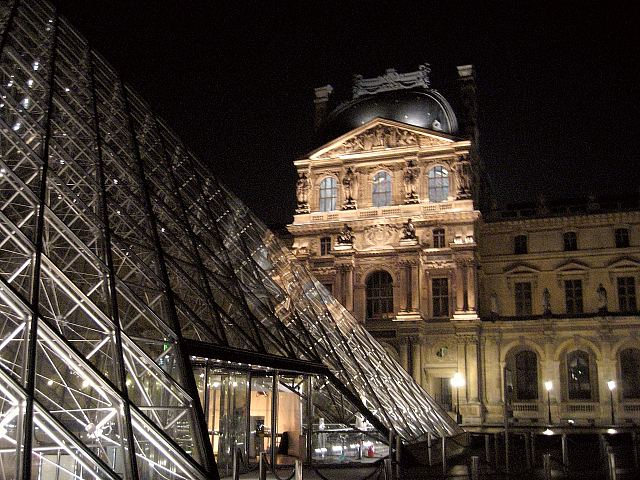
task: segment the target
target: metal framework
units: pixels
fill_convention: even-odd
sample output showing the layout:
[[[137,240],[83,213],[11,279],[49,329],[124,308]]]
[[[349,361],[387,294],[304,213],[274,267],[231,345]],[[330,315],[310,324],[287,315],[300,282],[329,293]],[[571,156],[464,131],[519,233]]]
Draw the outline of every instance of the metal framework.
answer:
[[[187,339],[237,351],[238,358],[250,363],[253,353],[324,364],[330,373],[323,410],[330,413],[332,401],[346,394],[353,402],[352,416],[369,405],[366,415],[411,443],[427,436],[454,436],[459,428],[359,324],[311,276],[244,205],[213,177],[177,138],[89,44],[48,2],[38,0],[0,2],[0,474],[4,478],[108,478],[181,479],[218,478],[217,470],[187,349]]]

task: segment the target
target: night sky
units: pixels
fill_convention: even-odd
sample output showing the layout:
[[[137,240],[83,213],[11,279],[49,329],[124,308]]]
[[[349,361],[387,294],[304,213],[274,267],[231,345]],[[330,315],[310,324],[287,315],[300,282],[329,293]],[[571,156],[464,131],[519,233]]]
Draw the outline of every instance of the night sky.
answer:
[[[58,0],[59,8],[182,138],[189,148],[268,224],[283,224],[292,221],[296,175],[292,161],[318,146],[313,137],[313,88],[329,83],[346,96],[350,92],[352,75],[379,76],[388,68],[412,72],[421,63],[430,62],[432,86],[441,88],[454,77],[456,65],[474,63],[478,87],[481,156],[487,165],[498,204],[535,198],[542,192],[550,198],[637,192],[640,178],[638,143],[640,128],[638,119],[640,68],[638,21],[623,4],[608,2],[599,6],[569,5],[516,2],[406,2],[258,1]]]

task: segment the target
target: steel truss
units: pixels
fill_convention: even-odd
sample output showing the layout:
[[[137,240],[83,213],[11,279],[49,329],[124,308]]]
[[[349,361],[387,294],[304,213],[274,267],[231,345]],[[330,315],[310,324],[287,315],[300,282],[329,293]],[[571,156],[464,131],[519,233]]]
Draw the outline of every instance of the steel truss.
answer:
[[[345,393],[363,411],[365,398],[370,418],[409,441],[458,433],[458,427],[351,316],[311,276],[241,202],[213,177],[206,175],[207,170],[87,42],[48,2],[37,0],[0,3],[0,474],[5,478],[49,478],[62,471],[70,478],[217,478],[217,472],[185,340],[202,342],[238,351],[238,357],[251,361],[252,352],[324,364],[336,381],[327,383],[322,410],[346,423],[358,408],[345,413],[342,397]]]

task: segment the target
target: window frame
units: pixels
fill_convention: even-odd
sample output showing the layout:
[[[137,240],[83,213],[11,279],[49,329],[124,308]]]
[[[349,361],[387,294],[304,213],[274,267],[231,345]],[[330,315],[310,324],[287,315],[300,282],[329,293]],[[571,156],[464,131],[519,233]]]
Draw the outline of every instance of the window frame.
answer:
[[[324,212],[335,211],[337,207],[338,189],[338,183],[336,177],[330,176],[326,176],[320,181],[319,185],[318,208],[320,212]],[[327,180],[330,184],[330,187],[325,186]],[[326,192],[330,192],[330,194],[326,196]]]
[[[365,280],[365,312],[367,320],[379,320],[393,316],[394,312],[393,283],[393,276],[385,270],[377,270],[370,273]],[[388,283],[382,282],[383,277],[388,280]],[[372,284],[375,280],[376,284]]]
[[[584,301],[582,279],[570,278],[564,280],[565,305],[566,313],[569,314],[580,314],[584,313]]]
[[[592,359],[590,353],[584,350],[576,349],[566,353],[566,379],[567,397],[569,401],[594,401],[594,385],[592,379],[594,376],[592,370]],[[581,361],[586,373],[581,373],[583,380],[576,378],[574,381],[572,378],[572,371],[580,367],[579,362]],[[571,365],[574,358],[576,362],[575,368]],[[586,383],[583,379],[586,375]],[[584,388],[586,386],[589,388]]]
[[[638,311],[637,307],[636,284],[636,280],[635,276],[629,275],[617,276],[616,282],[618,302],[619,312],[634,313]],[[621,285],[622,283],[626,283],[626,285]]]
[[[629,229],[624,227],[616,228],[614,232],[615,246],[617,248],[628,248],[630,245],[630,240]]]
[[[514,283],[514,288],[515,316],[528,316],[532,315],[532,283],[529,281],[519,281]],[[527,291],[528,289],[528,295],[526,295]]]
[[[640,399],[640,377],[637,375],[640,370],[640,348],[634,347],[627,347],[619,351],[617,357],[619,368],[621,383],[621,398],[625,400],[636,400]],[[623,354],[626,352],[633,353],[636,358],[626,364],[623,361]],[[629,383],[634,385],[629,389]],[[627,376],[633,381],[629,382]]]
[[[431,279],[432,314],[434,318],[448,318],[450,315],[450,298],[449,277],[437,277]]]
[[[513,248],[514,254],[519,255],[528,253],[528,236],[524,234],[514,235]]]
[[[324,237],[320,237],[320,255],[322,256],[326,256],[331,254],[332,250],[332,237],[330,236],[322,236]]]
[[[427,171],[427,191],[429,202],[434,203],[440,203],[448,201],[450,186],[450,177],[449,172],[443,165],[435,165]]]
[[[577,233],[574,231],[563,232],[563,245],[564,251],[578,251],[577,237]]]
[[[433,248],[446,248],[446,233],[444,228],[436,228],[432,230],[433,244]]]
[[[534,401],[539,399],[539,378],[538,357],[535,351],[528,349],[524,349],[513,354],[513,370],[515,373],[514,391],[516,400],[521,401]],[[526,367],[533,367],[532,369],[522,368],[522,362],[527,363]]]
[[[385,170],[380,170],[374,175],[372,183],[372,206],[378,208],[391,206],[393,201],[392,188],[392,178],[390,173]],[[381,177],[385,179],[385,180],[377,184],[377,179]],[[384,190],[378,190],[376,189],[381,186],[385,186]],[[382,202],[377,201],[382,198]]]

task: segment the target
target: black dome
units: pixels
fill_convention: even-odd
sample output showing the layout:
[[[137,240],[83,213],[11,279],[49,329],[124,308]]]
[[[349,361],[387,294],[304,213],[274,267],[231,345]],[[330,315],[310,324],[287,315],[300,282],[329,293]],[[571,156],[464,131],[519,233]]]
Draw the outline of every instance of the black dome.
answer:
[[[449,103],[440,93],[434,90],[425,91],[407,90],[392,91],[359,97],[344,103],[331,112],[319,130],[321,140],[328,141],[364,124],[377,117],[393,120],[411,125],[451,134],[456,134],[458,129],[457,120]]]

